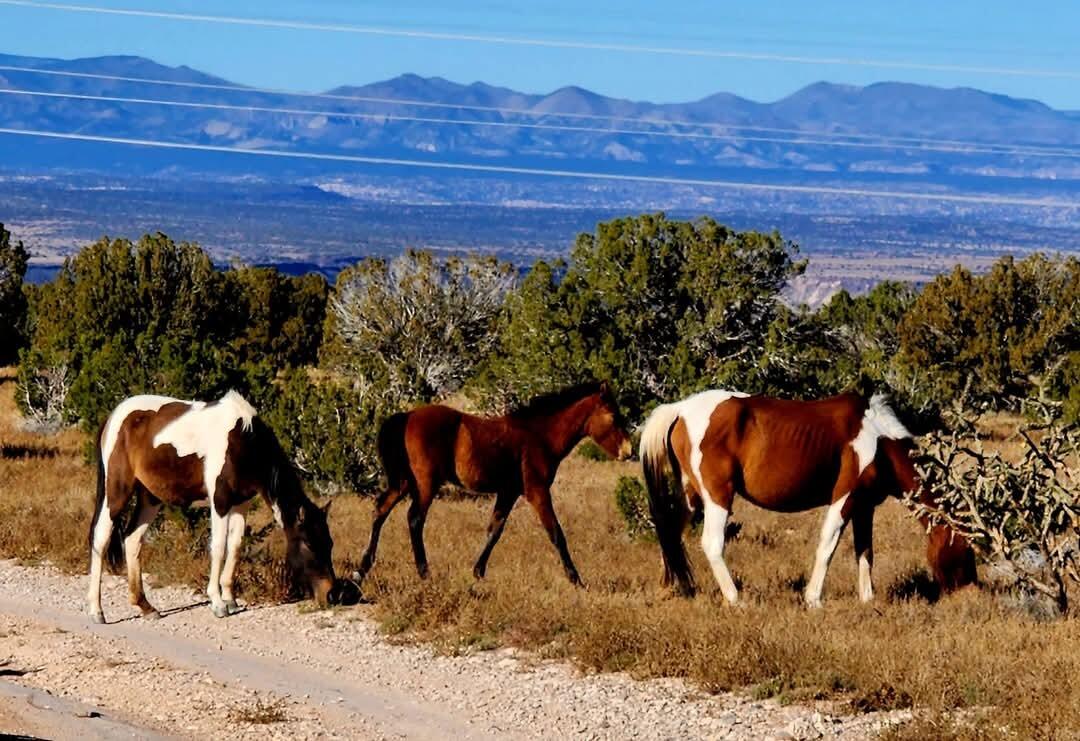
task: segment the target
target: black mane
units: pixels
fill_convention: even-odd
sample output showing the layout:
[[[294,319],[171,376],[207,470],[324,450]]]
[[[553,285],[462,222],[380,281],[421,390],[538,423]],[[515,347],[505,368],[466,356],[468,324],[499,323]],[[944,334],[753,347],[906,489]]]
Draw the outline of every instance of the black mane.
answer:
[[[524,404],[512,410],[507,416],[518,418],[529,418],[541,416],[562,410],[588,396],[601,392],[603,385],[599,382],[588,382],[537,396]]]
[[[266,423],[256,416],[253,422],[253,436],[256,442],[256,449],[261,463],[267,470],[266,476],[267,494],[271,504],[277,504],[284,517],[292,520],[300,508],[306,504],[311,504],[304,492],[298,472],[277,437]]]

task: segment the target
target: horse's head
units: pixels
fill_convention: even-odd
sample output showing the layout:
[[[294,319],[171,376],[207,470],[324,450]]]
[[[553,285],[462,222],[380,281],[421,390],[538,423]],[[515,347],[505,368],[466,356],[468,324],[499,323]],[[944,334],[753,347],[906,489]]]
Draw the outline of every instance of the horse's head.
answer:
[[[287,529],[287,562],[296,582],[309,585],[315,600],[321,607],[337,604],[355,604],[360,594],[352,582],[338,580],[335,576],[332,559],[333,542],[326,519],[331,504],[321,508],[306,500],[298,510],[296,520],[292,527]]]
[[[630,437],[626,430],[626,425],[613,394],[608,383],[605,381],[600,384],[597,394],[597,401],[585,422],[584,432],[612,457],[622,461],[628,459],[632,452]]]
[[[939,525],[931,528],[927,548],[927,558],[935,579],[943,592],[949,592],[977,582],[977,576],[974,550],[963,536],[944,526]]]

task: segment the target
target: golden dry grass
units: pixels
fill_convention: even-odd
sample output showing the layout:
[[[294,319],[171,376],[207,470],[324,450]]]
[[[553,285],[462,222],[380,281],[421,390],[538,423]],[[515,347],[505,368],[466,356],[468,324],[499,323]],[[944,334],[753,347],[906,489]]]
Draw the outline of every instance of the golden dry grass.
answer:
[[[587,590],[568,585],[555,553],[526,503],[515,508],[483,582],[474,582],[470,567],[484,541],[491,501],[485,498],[442,499],[433,506],[426,531],[432,578],[421,583],[413,567],[402,505],[386,523],[378,560],[364,588],[385,631],[405,639],[429,640],[447,651],[480,650],[506,644],[531,649],[543,656],[567,657],[588,670],[625,670],[637,676],[678,676],[713,690],[748,688],[753,694],[795,700],[831,697],[863,710],[913,705],[922,711],[918,722],[893,732],[897,738],[1075,738],[1080,736],[1080,620],[1037,623],[987,591],[969,590],[931,604],[917,594],[924,579],[924,535],[900,504],[889,502],[878,511],[875,546],[877,602],[867,607],[855,600],[855,560],[846,535],[829,570],[825,610],[810,612],[801,606],[800,595],[815,545],[821,513],[776,516],[739,501],[733,516],[742,529],[727,549],[728,562],[741,587],[745,605],[730,609],[715,590],[699,546],[689,544],[695,572],[706,591],[693,600],[674,599],[658,587],[659,555],[655,544],[629,540],[611,496],[618,476],[639,474],[637,464],[595,463],[573,455],[564,463],[555,486],[555,505]],[[52,561],[77,573],[83,569],[94,472],[83,460],[83,438],[73,431],[46,438],[17,431],[8,373],[0,384],[0,556]],[[174,518],[159,525],[145,551],[148,571],[159,581],[183,581],[202,587],[207,565],[203,535]],[[339,571],[347,573],[358,560],[369,533],[370,501],[342,495],[330,513]],[[275,559],[283,543],[276,532],[263,544],[249,547],[240,574],[245,598],[265,599],[279,596]],[[264,507],[250,517],[253,531],[269,522]]]

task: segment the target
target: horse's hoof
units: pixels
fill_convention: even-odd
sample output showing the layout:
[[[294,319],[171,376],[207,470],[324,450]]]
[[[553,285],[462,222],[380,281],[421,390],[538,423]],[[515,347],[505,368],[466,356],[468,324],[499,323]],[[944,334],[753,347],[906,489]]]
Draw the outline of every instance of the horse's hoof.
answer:
[[[429,576],[429,570],[426,565],[418,569],[418,574],[420,579],[426,580]]]
[[[474,578],[477,580],[483,580],[485,576],[485,570],[478,568],[474,568],[473,571]]]
[[[161,614],[155,609],[151,609],[142,613],[142,618],[149,620],[157,620],[161,618]]]
[[[227,600],[225,603],[226,610],[229,615],[236,614],[242,610],[235,599],[231,600]]]
[[[227,607],[223,604],[219,605],[211,605],[211,610],[215,617],[219,618],[223,618],[227,617],[229,613]]]
[[[89,616],[92,623],[99,624],[107,624],[103,614],[97,613],[93,613]]]

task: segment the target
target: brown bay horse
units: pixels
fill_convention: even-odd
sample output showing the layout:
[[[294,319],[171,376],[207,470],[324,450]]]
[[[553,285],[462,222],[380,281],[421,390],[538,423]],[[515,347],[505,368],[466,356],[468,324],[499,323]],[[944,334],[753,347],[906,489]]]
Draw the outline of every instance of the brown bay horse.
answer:
[[[487,418],[470,415],[442,405],[429,405],[391,416],[381,426],[378,437],[378,453],[388,480],[388,489],[376,498],[370,541],[354,579],[359,583],[373,566],[381,527],[394,506],[407,495],[412,497],[407,517],[417,571],[423,579],[429,573],[423,538],[424,523],[433,498],[446,482],[477,492],[497,495],[488,529],[488,539],[474,567],[475,578],[483,578],[492,549],[499,540],[512,507],[521,496],[531,504],[558,553],[567,576],[574,585],[581,583],[553,508],[550,489],[560,463],[585,436],[593,440],[611,456],[624,460],[633,451],[616,403],[607,383],[592,383],[538,397],[519,409],[504,416]]]
[[[147,618],[159,616],[144,594],[139,551],[147,530],[164,503],[185,507],[199,500],[209,500],[211,526],[209,596],[214,616],[222,617],[239,610],[231,589],[245,527],[245,513],[253,497],[261,495],[270,506],[287,540],[287,564],[300,584],[309,586],[319,605],[358,599],[356,585],[336,580],[331,559],[332,541],[327,524],[327,508],[319,508],[305,496],[298,475],[270,428],[256,416],[256,410],[238,394],[229,391],[220,401],[205,403],[148,395],[132,396],[118,405],[104,425],[97,440],[99,466],[95,512],[90,527],[89,613],[96,622],[104,623],[100,597],[101,575],[105,559],[115,568],[126,558],[131,603],[139,607]],[[123,523],[123,514],[132,497],[136,504],[129,522]]]
[[[681,538],[693,511],[704,509],[702,546],[723,595],[732,604],[739,596],[723,557],[726,524],[736,494],[770,511],[795,512],[828,506],[805,596],[808,606],[820,607],[826,571],[845,525],[851,520],[858,568],[858,593],[863,602],[872,599],[872,531],[874,508],[888,497],[919,489],[919,480],[909,456],[912,437],[880,395],[868,400],[852,393],[818,401],[795,401],[753,396],[724,390],[711,390],[656,408],[644,425],[640,447],[652,514],[662,551],[665,585],[675,583],[684,594],[693,594],[695,585]],[[974,554],[966,539],[943,526],[930,527],[927,555],[935,580],[947,592],[976,581]],[[669,466],[681,491],[670,492],[665,467]],[[922,491],[923,502],[933,504],[928,492]]]

